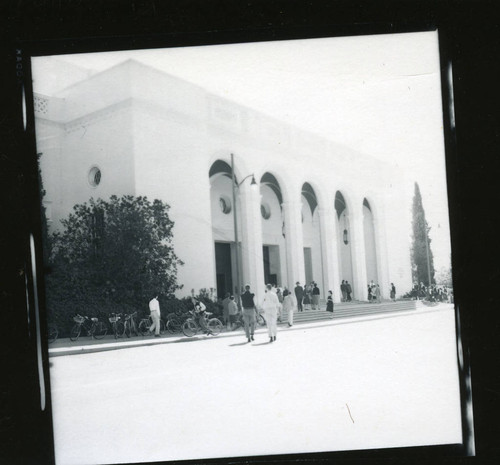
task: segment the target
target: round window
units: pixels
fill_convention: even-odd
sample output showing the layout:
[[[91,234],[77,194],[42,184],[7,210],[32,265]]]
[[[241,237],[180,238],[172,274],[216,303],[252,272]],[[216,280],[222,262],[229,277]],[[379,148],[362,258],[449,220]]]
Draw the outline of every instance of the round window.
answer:
[[[262,203],[261,206],[261,214],[264,219],[267,220],[269,219],[271,215],[271,211],[269,205],[266,203]]]
[[[94,166],[90,170],[88,176],[88,180],[91,186],[96,187],[100,184],[101,180],[101,172],[99,168]]]
[[[221,211],[225,214],[229,214],[231,211],[231,203],[228,197],[224,196],[221,196],[219,200],[219,203]]]

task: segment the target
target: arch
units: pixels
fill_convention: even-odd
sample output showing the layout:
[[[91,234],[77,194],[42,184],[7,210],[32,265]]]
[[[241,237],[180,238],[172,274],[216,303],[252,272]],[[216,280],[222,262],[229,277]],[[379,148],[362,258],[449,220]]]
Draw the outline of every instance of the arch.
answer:
[[[323,277],[323,259],[319,218],[318,198],[314,189],[309,182],[304,182],[301,189],[302,207],[302,216],[303,220],[302,224],[304,255],[304,266],[306,283],[309,285],[313,282],[317,283],[321,291],[324,291],[325,285]],[[319,301],[313,300],[308,304],[314,309],[319,309]]]
[[[337,223],[337,237],[339,261],[339,277],[341,281],[348,281],[353,288],[353,280],[354,276],[353,271],[352,244],[350,230],[351,230],[349,218],[350,213],[349,202],[344,196],[341,191],[337,190],[335,194],[334,206],[336,211]]]
[[[370,286],[376,285],[380,285],[380,278],[378,270],[379,270],[377,256],[377,246],[378,246],[376,238],[374,216],[371,204],[365,196],[362,203],[363,215],[363,229],[364,233],[365,255],[366,274],[367,280]]]
[[[223,298],[228,293],[232,293],[236,277],[236,258],[234,222],[234,210],[232,190],[233,185],[232,180],[232,173],[230,164],[222,159],[218,159],[213,162],[208,171],[210,184],[211,221],[215,262],[215,279],[218,298]],[[237,183],[236,172],[235,179]]]
[[[260,178],[261,208],[262,239],[263,251],[264,282],[283,286],[283,277],[286,276],[286,266],[285,239],[283,235],[283,229],[284,221],[282,203],[283,205],[284,198],[281,184],[275,175],[269,172],[265,172]]]

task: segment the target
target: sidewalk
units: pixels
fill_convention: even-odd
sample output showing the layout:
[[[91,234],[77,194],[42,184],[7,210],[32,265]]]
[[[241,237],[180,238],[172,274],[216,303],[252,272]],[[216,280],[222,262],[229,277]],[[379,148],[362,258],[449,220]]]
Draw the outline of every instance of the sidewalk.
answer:
[[[106,351],[161,344],[180,343],[230,337],[246,339],[243,327],[233,331],[224,330],[217,336],[210,336],[200,333],[193,337],[186,337],[182,333],[172,334],[166,332],[158,338],[150,336],[133,336],[129,338],[123,338],[115,339],[113,335],[107,335],[101,340],[96,340],[86,336],[82,336],[76,341],[72,341],[68,338],[62,338],[49,345],[49,357],[84,354]],[[453,304],[442,303],[431,307],[423,307],[401,313],[382,313],[364,316],[340,318],[306,322],[298,322],[291,327],[285,322],[278,324],[279,331],[292,331],[310,328],[342,325],[391,318],[396,318],[428,312],[434,312],[453,307]],[[259,327],[255,333],[256,337],[267,336],[267,327]]]

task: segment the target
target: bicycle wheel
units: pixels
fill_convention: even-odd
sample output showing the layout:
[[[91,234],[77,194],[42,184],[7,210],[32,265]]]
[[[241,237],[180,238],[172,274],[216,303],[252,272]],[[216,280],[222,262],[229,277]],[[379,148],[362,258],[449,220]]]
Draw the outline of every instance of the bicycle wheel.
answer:
[[[197,333],[198,327],[196,323],[191,319],[187,319],[184,323],[182,327],[182,331],[184,335],[188,337],[192,337]]]
[[[114,328],[114,337],[116,338],[114,339],[123,337],[125,330],[125,326],[123,322],[124,321],[118,320],[115,324],[113,330]]]
[[[207,325],[210,331],[210,335],[211,334],[215,336],[218,335],[221,331],[223,326],[221,321],[217,318],[213,318],[208,321]]]
[[[75,324],[71,330],[70,335],[70,340],[72,341],[76,341],[80,335],[81,329],[81,325],[79,324]]]
[[[177,317],[173,317],[173,318],[168,320],[167,323],[167,330],[172,334],[180,332],[182,328],[182,321],[181,319]]]
[[[58,336],[58,331],[56,326],[52,324],[48,326],[48,342],[49,344],[55,342]]]
[[[103,322],[98,321],[95,325],[94,329],[93,334],[92,334],[95,339],[102,339],[107,333],[107,328]]]
[[[256,322],[258,326],[264,326],[266,325],[266,321],[262,314],[258,314],[256,318]]]
[[[139,324],[139,332],[143,335],[141,336],[145,336],[149,334],[149,329],[151,325],[149,319],[143,319]]]

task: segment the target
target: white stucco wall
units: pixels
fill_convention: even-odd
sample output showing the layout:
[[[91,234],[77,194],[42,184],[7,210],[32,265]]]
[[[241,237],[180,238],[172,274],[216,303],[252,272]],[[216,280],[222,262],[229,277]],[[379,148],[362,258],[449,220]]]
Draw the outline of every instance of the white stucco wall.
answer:
[[[322,282],[323,268],[327,259],[342,279],[372,279],[366,269],[366,258],[355,260],[351,266],[350,254],[357,258],[359,240],[363,241],[362,252],[373,247],[364,243],[363,198],[369,199],[373,215],[375,254],[368,256],[369,267],[376,268],[383,295],[388,293],[388,282],[394,282],[400,294],[412,287],[409,248],[411,195],[408,199],[408,181],[396,170],[368,157],[207,93],[202,89],[137,63],[127,62],[68,88],[54,101],[62,108],[54,116],[37,114],[37,142],[39,151],[43,151],[42,174],[54,219],[67,216],[73,205],[91,197],[132,194],[161,199],[171,206],[170,215],[174,222],[174,242],[176,254],[186,263],[178,270],[178,281],[186,286],[179,294],[186,295],[193,289],[216,287],[214,240],[232,241],[234,236],[232,214],[222,215],[218,203],[221,192],[232,200],[230,179],[223,176],[209,180],[209,169],[217,159],[229,163],[234,153],[236,177],[240,180],[252,173],[258,182],[266,172],[272,174],[278,182],[284,202],[301,203],[305,219],[302,229],[303,246],[312,248],[313,280],[318,281],[323,297],[331,283]],[[342,241],[343,224],[338,225],[338,249],[330,258],[322,255],[318,210],[331,211],[336,220],[334,205],[336,191],[341,191],[348,205],[350,244],[346,247]],[[294,287],[287,280],[286,240],[283,235],[281,210],[275,194],[266,186],[260,185],[260,194],[271,209],[271,219],[261,221],[263,244],[279,246],[280,284]],[[313,218],[301,192],[306,181],[313,187],[318,203]],[[102,170],[102,182],[97,188],[92,188],[87,181],[88,170],[95,165]],[[365,285],[360,282],[361,295],[356,298],[365,298]],[[244,235],[239,222],[239,239]],[[343,271],[339,259],[345,263]],[[340,289],[331,289],[338,295]]]

